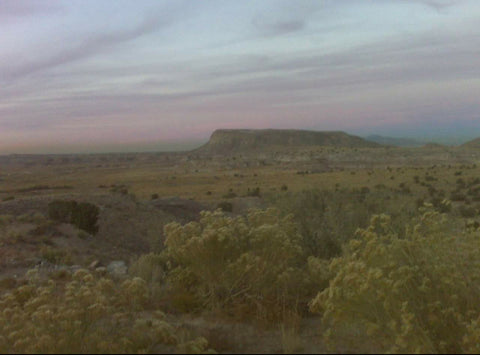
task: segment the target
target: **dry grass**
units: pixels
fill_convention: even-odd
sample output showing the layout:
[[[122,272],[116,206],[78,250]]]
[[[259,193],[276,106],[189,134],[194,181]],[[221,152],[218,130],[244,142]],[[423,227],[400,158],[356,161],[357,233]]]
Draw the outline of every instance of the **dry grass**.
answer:
[[[157,170],[149,166],[111,170],[103,169],[95,169],[78,172],[65,173],[54,169],[39,169],[34,175],[20,172],[4,179],[2,185],[5,197],[15,191],[45,183],[51,186],[61,186],[65,185],[74,187],[69,193],[80,194],[88,193],[97,194],[107,191],[111,185],[124,185],[140,199],[149,199],[152,194],[158,193],[160,197],[169,196],[177,196],[185,198],[193,198],[197,200],[217,200],[227,193],[231,189],[239,196],[246,195],[249,189],[259,187],[261,192],[281,191],[282,185],[286,185],[289,191],[298,191],[311,188],[328,189],[333,189],[336,185],[340,187],[350,187],[375,186],[382,183],[387,187],[397,187],[400,183],[405,182],[412,186],[414,176],[422,177],[428,172],[437,176],[440,181],[435,185],[441,188],[449,186],[459,178],[453,174],[457,171],[463,170],[462,178],[466,178],[478,176],[479,168],[467,168],[457,165],[450,168],[446,167],[428,168],[430,167],[414,168],[408,167],[387,169],[381,168],[362,170],[348,170],[309,174],[298,174],[296,169],[288,170],[278,170],[271,167],[235,169],[231,170],[221,169],[213,169],[197,172],[183,171]],[[15,194],[16,196],[57,195],[66,192],[59,189],[45,189]],[[103,189],[98,186],[103,185],[107,187]]]
[[[417,198],[429,203],[443,194],[448,199],[453,192],[467,199],[453,202],[449,217],[474,228],[479,216],[480,203],[471,190],[477,186],[474,181],[480,174],[479,152],[469,157],[455,149],[425,150],[417,149],[395,150],[390,154],[386,149],[374,150],[360,150],[328,148],[312,152],[302,151],[297,153],[298,162],[280,163],[259,164],[260,157],[253,157],[249,166],[244,165],[249,158],[241,157],[216,160],[188,160],[185,154],[164,162],[164,156],[150,160],[147,155],[124,161],[121,155],[113,157],[82,157],[82,162],[46,165],[42,163],[6,166],[0,172],[0,216],[10,213],[14,216],[0,217],[0,268],[0,286],[2,290],[18,286],[22,281],[5,271],[30,267],[34,258],[49,258],[64,264],[67,250],[75,250],[68,255],[71,263],[87,266],[93,260],[105,258],[105,262],[114,259],[130,261],[133,254],[138,255],[150,251],[159,252],[163,247],[163,225],[179,217],[156,209],[150,201],[153,194],[158,194],[159,199],[172,196],[199,201],[206,206],[214,207],[221,201],[233,202],[233,214],[242,213],[250,206],[267,205],[271,196],[285,196],[307,190],[343,191],[347,203],[351,192],[365,190],[372,198],[383,194],[396,209],[391,211],[408,220],[404,206],[414,204]],[[228,326],[219,314],[209,313],[193,326],[195,333],[208,339],[209,343],[220,351],[231,352],[241,351],[304,352],[324,351],[321,336],[319,316],[314,320],[283,316],[272,328],[266,330],[253,323],[238,323]],[[51,225],[36,212],[45,204],[55,198],[68,198],[95,203],[101,207],[99,234],[93,238],[88,235],[78,239],[77,232],[72,226]],[[375,345],[360,337],[358,327],[353,323],[340,336],[345,335],[336,349],[340,352],[358,349],[375,349]],[[316,156],[328,159],[330,170],[312,173]],[[470,207],[475,214],[473,222],[462,217],[462,207]],[[243,197],[256,188],[260,190],[260,197]],[[159,294],[163,291],[161,282],[149,292]],[[229,199],[224,196],[230,192],[236,194],[237,198]],[[154,271],[151,278],[162,280]],[[196,345],[186,343],[185,351]],[[121,190],[127,188],[129,194],[123,195]],[[186,325],[186,335],[191,329]]]

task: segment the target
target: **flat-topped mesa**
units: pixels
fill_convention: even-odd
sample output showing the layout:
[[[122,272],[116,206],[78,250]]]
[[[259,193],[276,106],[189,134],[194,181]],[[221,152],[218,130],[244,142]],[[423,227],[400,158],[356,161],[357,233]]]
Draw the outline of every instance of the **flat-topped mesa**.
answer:
[[[222,154],[233,152],[252,151],[259,151],[292,148],[300,148],[310,146],[324,146],[354,148],[373,148],[380,147],[378,143],[370,142],[357,136],[350,135],[344,132],[338,131],[310,131],[306,130],[282,129],[220,129],[213,132],[208,142],[197,150],[200,152],[204,152]]]

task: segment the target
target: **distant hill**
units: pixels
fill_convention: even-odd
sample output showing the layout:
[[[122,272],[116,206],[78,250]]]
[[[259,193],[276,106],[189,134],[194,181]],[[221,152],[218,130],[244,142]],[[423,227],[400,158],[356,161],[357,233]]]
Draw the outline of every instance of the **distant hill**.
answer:
[[[405,138],[398,138],[376,135],[371,135],[364,138],[368,141],[373,142],[383,145],[402,147],[419,147],[423,145],[424,143],[417,141],[413,139]]]
[[[268,129],[259,130],[249,129],[221,129],[213,132],[208,142],[196,150],[200,152],[217,153],[217,154],[235,152],[268,150],[280,148],[287,148],[313,146],[326,146],[337,147],[360,148],[370,148],[381,147],[376,143],[367,141],[357,136],[350,135],[344,132],[338,131],[318,131],[296,130]]]
[[[423,145],[422,148],[429,149],[444,149],[449,148],[446,146],[438,143],[430,142]]]
[[[465,148],[472,148],[479,149],[480,147],[480,138],[476,138],[461,145],[460,147]]]

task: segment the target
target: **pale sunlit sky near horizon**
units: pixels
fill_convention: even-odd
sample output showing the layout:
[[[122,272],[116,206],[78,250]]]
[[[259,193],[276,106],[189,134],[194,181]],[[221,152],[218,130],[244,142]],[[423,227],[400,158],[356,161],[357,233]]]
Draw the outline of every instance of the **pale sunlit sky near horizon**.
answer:
[[[272,1],[214,0],[195,1],[95,0],[0,0],[0,154],[33,153],[171,150],[205,141],[217,128],[291,128],[315,130],[341,130],[361,136],[372,134],[435,140],[480,138],[480,0],[276,0]]]

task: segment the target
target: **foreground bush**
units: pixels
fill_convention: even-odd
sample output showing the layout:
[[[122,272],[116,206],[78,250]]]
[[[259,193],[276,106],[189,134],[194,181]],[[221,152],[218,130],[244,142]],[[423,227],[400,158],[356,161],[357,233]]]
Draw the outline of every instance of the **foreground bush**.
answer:
[[[269,209],[265,211],[258,210],[250,211],[246,217],[227,217],[221,211],[211,212],[203,212],[200,222],[192,222],[182,226],[176,222],[165,226],[165,248],[164,255],[168,261],[167,280],[171,288],[172,302],[185,311],[199,308],[218,309],[243,317],[254,316],[266,319],[281,317],[285,309],[292,310],[301,305],[312,292],[311,286],[313,277],[317,288],[322,274],[321,268],[323,264],[312,259],[308,263],[301,246],[301,237],[291,215],[281,218],[277,210]]]
[[[143,312],[148,302],[148,289],[144,281],[139,278],[129,279],[118,285],[108,278],[97,279],[86,270],[79,270],[73,275],[72,280],[64,285],[58,285],[52,280],[40,282],[35,271],[29,271],[30,282],[0,297],[0,353],[125,353],[174,352],[175,348],[184,349],[185,344],[180,344],[176,336],[174,328],[165,321],[165,316],[160,311]],[[206,351],[205,339],[198,339],[188,343],[190,350],[198,352]]]
[[[367,229],[359,231],[356,239],[350,241],[343,256],[333,260],[330,266],[333,277],[328,288],[318,294],[311,304],[312,311],[323,313],[328,339],[337,350],[348,345],[352,351],[443,353],[479,352],[480,338],[480,302],[480,239],[478,233],[457,233],[453,235],[452,229],[442,215],[430,211],[422,217],[418,225],[406,232],[403,238],[392,232],[390,219],[385,216],[375,216]]]

